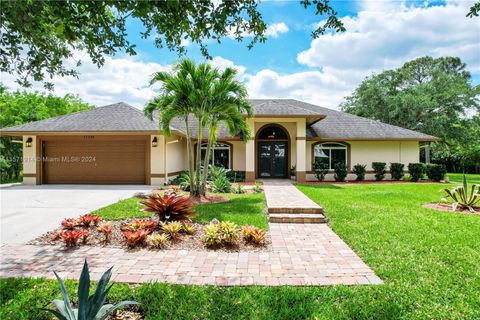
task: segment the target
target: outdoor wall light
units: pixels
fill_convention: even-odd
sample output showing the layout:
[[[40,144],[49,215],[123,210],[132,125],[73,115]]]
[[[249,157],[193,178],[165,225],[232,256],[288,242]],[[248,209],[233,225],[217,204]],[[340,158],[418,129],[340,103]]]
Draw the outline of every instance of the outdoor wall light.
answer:
[[[27,146],[25,147],[31,147],[32,145],[32,141],[33,141],[32,137],[29,137],[26,141],[25,145]]]
[[[154,137],[152,141],[152,147],[157,147],[157,137]]]

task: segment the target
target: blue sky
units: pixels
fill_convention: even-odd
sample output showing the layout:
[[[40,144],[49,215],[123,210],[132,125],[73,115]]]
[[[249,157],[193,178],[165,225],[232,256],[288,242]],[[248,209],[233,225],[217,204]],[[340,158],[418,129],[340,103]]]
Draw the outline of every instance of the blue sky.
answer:
[[[472,75],[474,84],[480,84],[480,18],[471,19],[465,17],[473,1],[426,2],[382,1],[333,1],[332,5],[339,13],[347,29],[346,33],[334,34],[330,33],[313,40],[310,33],[324,17],[316,16],[313,8],[305,9],[296,1],[267,1],[260,3],[259,8],[268,26],[268,41],[263,44],[259,43],[251,50],[247,49],[248,37],[241,43],[225,37],[221,44],[209,43],[209,52],[214,58],[212,62],[217,67],[233,66],[239,69],[239,79],[245,82],[251,98],[293,98],[336,109],[345,96],[349,95],[366,76],[386,69],[395,68],[412,59],[426,55],[437,57],[449,55],[462,57]],[[121,54],[108,58],[104,67],[98,70],[83,55],[80,79],[60,78],[54,80],[56,94],[75,93],[90,103],[101,105],[123,101],[141,108],[146,101],[155,95],[155,90],[146,85],[150,75],[157,70],[167,70],[179,58],[177,53],[155,47],[153,37],[141,40],[139,33],[142,28],[138,22],[131,20],[128,26],[129,39],[137,45],[138,56],[130,57]],[[204,60],[197,45],[186,42],[187,56],[198,61]],[[3,82],[8,86],[15,87],[11,78],[3,78]],[[40,89],[42,85],[36,85],[33,89]]]

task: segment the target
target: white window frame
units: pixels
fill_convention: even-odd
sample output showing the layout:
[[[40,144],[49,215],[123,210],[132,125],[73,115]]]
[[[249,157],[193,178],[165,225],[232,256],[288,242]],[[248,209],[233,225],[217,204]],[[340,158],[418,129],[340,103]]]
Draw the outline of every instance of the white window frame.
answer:
[[[230,168],[231,158],[231,146],[228,144],[219,142],[214,144],[213,144],[210,149],[212,153],[210,159],[209,158],[210,162],[209,164],[213,164],[215,163],[214,154],[215,154],[214,150],[226,150],[228,153],[228,165],[226,169],[232,169]],[[207,146],[208,144],[207,143],[203,143],[201,146],[201,150],[205,150],[205,155],[206,153]]]
[[[335,150],[344,150],[345,152],[345,163],[348,168],[348,148],[346,144],[335,142],[323,142],[325,143],[320,143],[315,145],[314,148],[314,155],[313,159],[315,162],[317,155],[316,157],[317,150],[330,150],[328,151]],[[329,162],[329,166],[328,170],[334,170],[332,167],[332,159],[331,152],[329,152],[329,156],[328,158]],[[332,145],[336,145],[334,146],[324,146],[328,144]]]

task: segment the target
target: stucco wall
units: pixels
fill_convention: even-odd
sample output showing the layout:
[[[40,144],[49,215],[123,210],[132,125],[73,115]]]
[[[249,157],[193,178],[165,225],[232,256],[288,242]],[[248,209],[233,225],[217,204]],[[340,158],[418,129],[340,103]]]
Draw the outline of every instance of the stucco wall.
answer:
[[[232,145],[232,148],[233,154],[231,154],[232,158],[232,163],[233,167],[232,168],[233,170],[244,171],[246,170],[246,146],[245,142],[241,141],[226,141]]]
[[[185,139],[177,138],[170,138],[167,142],[166,150],[167,172],[170,178],[173,173],[181,171],[186,170],[188,162],[187,153],[186,143]]]
[[[346,157],[350,159],[350,168],[357,164],[362,164],[367,166],[367,171],[371,171],[372,167],[371,166],[372,162],[383,162],[387,163],[387,170],[390,163],[394,162],[403,163],[406,171],[409,163],[414,163],[419,162],[419,143],[416,141],[344,141],[350,145],[350,155]],[[307,141],[307,170],[312,172],[312,154],[313,150],[312,146],[316,141]],[[308,180],[316,180],[315,176],[310,173],[307,177]],[[366,179],[373,179],[374,177],[372,173],[367,173]],[[333,180],[333,174],[328,174],[325,180]],[[355,174],[349,174],[347,179],[351,180],[355,179]],[[388,173],[386,179],[391,178]]]
[[[37,174],[37,160],[41,160],[37,158],[37,141],[36,136],[23,136],[23,173],[24,175],[23,180],[23,184],[32,185],[36,185],[36,179],[35,175]],[[32,138],[32,142],[31,147],[26,147],[26,141],[28,138]]]

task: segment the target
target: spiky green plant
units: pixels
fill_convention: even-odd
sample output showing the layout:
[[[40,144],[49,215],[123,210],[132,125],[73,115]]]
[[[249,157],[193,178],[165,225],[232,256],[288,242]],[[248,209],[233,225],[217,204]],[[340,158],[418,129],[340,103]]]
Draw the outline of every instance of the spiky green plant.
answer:
[[[456,186],[451,189],[444,189],[447,194],[447,198],[449,198],[453,201],[452,204],[452,210],[455,211],[458,206],[467,209],[471,212],[474,212],[474,208],[480,201],[480,184],[473,184],[469,192],[466,176],[463,174],[463,185],[459,186]]]
[[[63,300],[56,299],[51,302],[56,306],[56,310],[52,309],[42,309],[51,313],[61,320],[104,320],[111,314],[119,308],[129,305],[137,305],[140,303],[133,301],[124,301],[120,302],[115,305],[111,304],[104,304],[108,294],[113,284],[107,287],[111,277],[113,267],[109,268],[102,276],[93,295],[89,295],[90,285],[90,276],[87,261],[85,260],[80,278],[78,290],[78,308],[74,309],[72,305],[63,282],[56,272],[54,270],[54,273],[60,285],[63,298]]]

